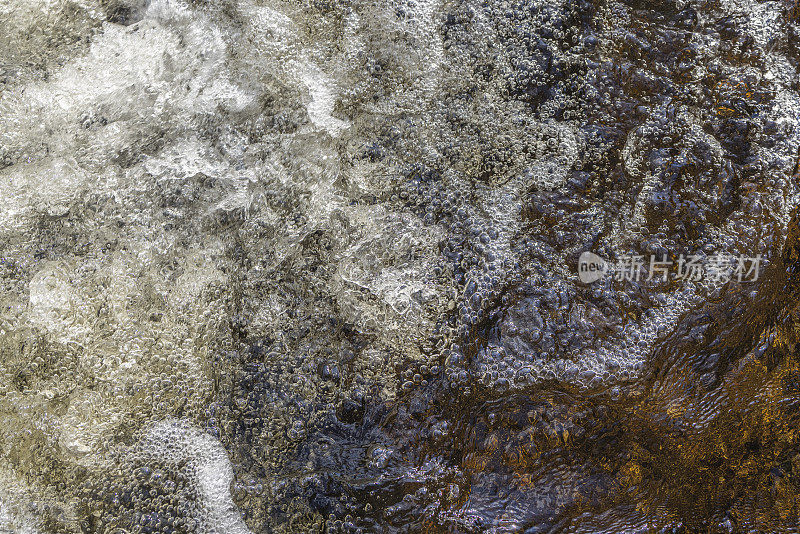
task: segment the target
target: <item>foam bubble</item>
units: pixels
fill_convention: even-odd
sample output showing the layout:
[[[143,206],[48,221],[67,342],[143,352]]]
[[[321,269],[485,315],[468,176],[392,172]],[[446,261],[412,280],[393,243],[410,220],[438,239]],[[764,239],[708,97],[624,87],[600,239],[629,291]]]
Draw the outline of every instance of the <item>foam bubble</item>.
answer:
[[[193,472],[204,515],[200,531],[206,534],[246,534],[250,533],[232,499],[230,489],[233,478],[233,468],[226,452],[218,440],[190,424],[177,420],[165,420],[156,423],[146,430],[142,441],[140,453],[145,456],[172,463],[185,463]]]

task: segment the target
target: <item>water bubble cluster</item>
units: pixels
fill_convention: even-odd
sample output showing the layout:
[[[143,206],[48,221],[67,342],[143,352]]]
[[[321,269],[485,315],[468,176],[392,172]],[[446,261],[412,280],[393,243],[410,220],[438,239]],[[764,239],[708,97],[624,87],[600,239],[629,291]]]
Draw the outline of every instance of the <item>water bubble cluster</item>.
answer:
[[[790,524],[798,470],[792,410],[796,399],[792,212],[798,197],[797,6],[790,2],[673,1],[283,0],[64,0],[10,1],[0,13],[0,227],[0,530],[16,532],[519,532],[724,531]],[[605,280],[588,286],[577,282],[578,255],[589,250],[613,261],[627,255],[765,254],[769,274],[751,289],[730,284]]]

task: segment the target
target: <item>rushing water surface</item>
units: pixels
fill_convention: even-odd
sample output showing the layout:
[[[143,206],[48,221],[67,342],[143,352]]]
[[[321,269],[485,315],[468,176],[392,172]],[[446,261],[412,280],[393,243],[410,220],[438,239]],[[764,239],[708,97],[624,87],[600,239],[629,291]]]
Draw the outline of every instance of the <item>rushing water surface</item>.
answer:
[[[0,0],[0,532],[5,533],[733,533],[800,532],[800,182],[800,3],[782,0]],[[578,281],[578,257],[587,250],[604,257],[763,256],[758,280],[604,278],[589,285]]]

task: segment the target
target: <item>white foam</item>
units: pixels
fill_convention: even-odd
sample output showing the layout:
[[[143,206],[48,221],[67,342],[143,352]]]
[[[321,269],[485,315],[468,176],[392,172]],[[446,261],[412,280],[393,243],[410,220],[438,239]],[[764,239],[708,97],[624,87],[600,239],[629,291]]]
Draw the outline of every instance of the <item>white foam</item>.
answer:
[[[192,470],[196,479],[197,488],[205,513],[204,522],[201,526],[201,531],[207,534],[251,534],[232,499],[230,488],[234,475],[232,466],[225,450],[218,440],[188,423],[176,420],[166,420],[154,424],[146,433],[143,442],[145,454],[173,461],[184,461]]]
[[[272,63],[278,75],[282,78],[298,81],[304,85],[310,98],[306,105],[309,118],[314,126],[324,130],[333,137],[337,137],[351,126],[349,122],[333,116],[337,95],[336,85],[332,77],[325,73],[322,68],[311,60],[309,52],[301,41],[298,29],[290,17],[269,6],[256,6],[249,2],[244,2],[240,9],[247,14],[253,38],[260,46],[255,47],[256,52],[264,54],[267,64]]]
[[[86,310],[81,305],[85,298],[70,280],[68,269],[59,262],[47,262],[33,277],[29,285],[29,308],[31,321],[35,324],[48,330],[63,342],[73,341],[86,335],[88,329],[85,323]]]
[[[40,531],[31,523],[29,517],[24,520],[15,516],[2,499],[0,499],[0,534],[39,534]]]

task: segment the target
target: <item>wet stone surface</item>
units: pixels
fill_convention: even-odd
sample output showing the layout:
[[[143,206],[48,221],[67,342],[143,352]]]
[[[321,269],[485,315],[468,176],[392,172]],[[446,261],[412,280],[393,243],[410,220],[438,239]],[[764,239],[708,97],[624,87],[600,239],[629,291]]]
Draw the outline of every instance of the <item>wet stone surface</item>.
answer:
[[[25,533],[710,533],[793,532],[800,523],[800,369],[798,365],[800,117],[800,6],[794,1],[293,0],[8,0],[0,4],[0,490],[0,532]],[[578,280],[578,257],[588,250],[614,264],[627,257],[764,257],[756,281],[606,277],[588,285]]]

